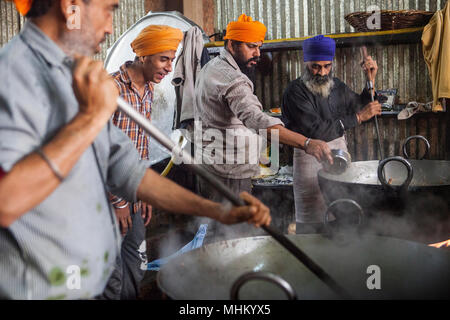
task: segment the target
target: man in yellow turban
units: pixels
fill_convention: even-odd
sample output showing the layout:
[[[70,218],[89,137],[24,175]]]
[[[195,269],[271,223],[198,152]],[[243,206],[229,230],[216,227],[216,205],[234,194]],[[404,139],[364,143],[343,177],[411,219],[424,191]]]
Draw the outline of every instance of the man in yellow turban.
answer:
[[[150,120],[154,88],[154,84],[160,83],[172,70],[172,64],[175,58],[176,51],[183,38],[183,34],[181,30],[164,25],[150,25],[142,30],[131,45],[136,57],[134,61],[128,61],[123,64],[118,71],[112,74],[120,96],[145,117]],[[152,208],[149,204],[142,202],[131,203],[119,197],[110,194],[110,199],[115,211],[123,238],[120,261],[116,266],[112,278],[121,279],[121,285],[117,282],[110,282],[104,294],[106,298],[136,299],[139,292],[139,285],[147,268],[146,247],[146,227],[150,221]],[[118,110],[113,114],[112,120],[113,124],[123,131],[131,139],[139,153],[140,159],[149,160],[149,137],[140,129],[138,125],[122,112]]]
[[[195,144],[196,159],[202,158],[203,163],[207,163],[207,168],[236,193],[244,191],[251,192],[252,187],[251,178],[260,174],[259,162],[250,160],[255,158],[252,152],[254,145],[251,141],[259,141],[255,131],[267,130],[267,136],[274,134],[279,134],[279,141],[284,144],[303,149],[321,161],[332,161],[329,148],[325,142],[309,138],[285,128],[281,120],[265,114],[262,106],[254,92],[253,84],[250,78],[260,58],[260,50],[266,34],[266,27],[261,23],[243,14],[236,21],[230,22],[226,30],[224,49],[219,56],[213,59],[201,69],[196,83],[195,118],[197,125],[201,124],[202,140],[196,139]],[[205,197],[219,201],[224,200],[222,196],[207,186],[204,182],[200,181],[198,186],[201,194]],[[218,143],[219,137],[210,138],[214,130],[221,133],[223,139]],[[210,151],[212,143],[216,146],[221,143],[221,150]],[[241,140],[244,135],[247,140],[245,144],[233,142]],[[234,235],[245,236],[245,231],[237,231]]]

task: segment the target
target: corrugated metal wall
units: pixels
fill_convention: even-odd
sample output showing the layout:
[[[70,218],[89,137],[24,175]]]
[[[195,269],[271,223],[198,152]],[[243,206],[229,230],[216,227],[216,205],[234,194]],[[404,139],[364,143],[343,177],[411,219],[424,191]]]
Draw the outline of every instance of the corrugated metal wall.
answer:
[[[427,159],[441,159],[450,160],[449,147],[448,148],[449,140],[448,131],[449,117],[448,112],[444,114],[439,114],[427,113],[416,115],[406,120],[399,121],[395,115],[384,115],[379,118],[379,122],[380,136],[382,143],[383,152],[385,157],[399,155],[403,157],[402,148],[406,138],[415,135],[421,135],[427,138],[430,143],[431,149]],[[375,126],[373,120],[346,132],[347,133],[348,147],[353,160],[358,161],[379,159]],[[425,149],[423,142],[417,140],[410,143],[407,151],[411,158],[415,159],[424,155]]]
[[[23,23],[23,18],[21,18],[19,13],[17,12],[13,3],[1,0],[0,3],[0,47],[7,43],[11,38],[19,32]]]
[[[343,19],[346,14],[357,11],[365,11],[369,5],[377,5],[383,10],[417,9],[435,11],[442,8],[445,4],[446,0],[412,0],[408,1],[378,0],[355,0],[349,1],[334,0],[216,0],[216,9],[217,13],[216,28],[224,31],[228,22],[236,19],[243,12],[266,24],[268,30],[266,40],[291,38],[324,34],[354,32],[353,28]],[[393,45],[389,46],[375,45],[368,48],[371,55],[377,60],[380,71],[377,79],[378,87],[384,89],[395,88],[399,90],[400,101],[405,103],[412,100],[427,101],[431,99],[431,85],[428,79],[428,74],[422,56],[420,43],[411,45]],[[273,54],[273,70],[267,77],[258,76],[257,93],[266,107],[274,107],[279,106],[282,92],[288,82],[300,76],[303,65],[302,51],[285,51]],[[358,48],[337,49],[335,74],[349,85],[352,89],[360,90],[363,82],[363,74],[358,64],[360,55]]]
[[[444,7],[446,0],[215,0],[216,6],[216,28],[220,30],[224,30],[229,22],[237,19],[240,14],[245,13],[262,22],[268,27],[267,40],[286,38],[293,38],[321,34],[353,32],[353,28],[345,22],[344,17],[347,14],[358,11],[365,11],[370,5],[376,5],[382,10],[397,10],[412,9],[430,11],[435,11]]]
[[[344,15],[358,11],[366,11],[367,6],[376,5],[382,10],[394,10],[413,9],[431,11],[439,10],[445,6],[446,0],[345,0],[216,0],[216,28],[224,31],[228,22],[236,20],[239,15],[244,13],[265,24],[268,29],[266,40],[292,38],[322,34],[344,33],[356,31],[344,19]],[[426,102],[432,100],[431,84],[421,48],[421,43],[416,44],[390,45],[375,44],[367,47],[369,52],[377,61],[379,68],[376,85],[377,89],[398,88],[399,104],[414,101]],[[416,132],[423,132],[434,143],[431,155],[433,159],[448,157],[448,151],[445,152],[446,124],[434,116],[400,122],[394,118],[383,116],[380,120],[386,155],[400,155],[400,140]],[[280,107],[282,95],[288,83],[301,75],[303,67],[303,52],[296,50],[271,53],[273,62],[269,74],[263,76],[258,72],[255,85],[256,93],[266,108]],[[346,82],[349,87],[358,92],[362,90],[365,80],[359,64],[360,58],[359,47],[338,48],[336,52],[334,75]],[[349,147],[355,160],[377,159],[378,155],[373,123],[368,123],[349,132]]]
[[[105,43],[102,44],[102,51],[95,58],[103,60],[106,56],[106,50],[132,25],[143,16],[146,14],[144,6],[145,0],[121,0],[119,4],[120,8],[115,12],[114,19],[114,33],[106,39]],[[0,47],[7,43],[11,38],[19,32],[25,20],[19,15],[15,9],[14,4],[0,0]]]

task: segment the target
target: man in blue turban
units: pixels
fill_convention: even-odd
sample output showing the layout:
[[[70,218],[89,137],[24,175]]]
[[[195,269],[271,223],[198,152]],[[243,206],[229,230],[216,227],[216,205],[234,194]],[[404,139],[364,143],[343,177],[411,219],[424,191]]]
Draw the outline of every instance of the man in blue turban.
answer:
[[[344,83],[337,78],[333,77],[333,62],[336,46],[333,39],[320,35],[304,41],[303,47],[305,67],[302,76],[290,83],[284,93],[282,104],[283,121],[287,128],[312,139],[319,139],[325,141],[331,149],[339,149],[347,151],[347,144],[344,136],[345,130],[352,128],[382,113],[379,101],[371,102],[371,94],[367,88],[360,94],[355,93]],[[320,232],[323,226],[323,214],[327,211],[318,185],[317,172],[323,167],[317,160],[307,154],[303,150],[294,149],[294,193],[297,228],[297,233],[303,233]],[[378,68],[376,62],[368,55],[361,64],[367,77],[373,84]]]

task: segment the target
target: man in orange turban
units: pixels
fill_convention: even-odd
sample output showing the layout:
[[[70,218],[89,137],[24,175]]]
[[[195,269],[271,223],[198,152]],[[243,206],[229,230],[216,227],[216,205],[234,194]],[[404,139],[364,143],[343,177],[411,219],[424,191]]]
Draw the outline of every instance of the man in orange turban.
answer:
[[[150,120],[153,99],[154,85],[161,82],[163,78],[172,71],[172,64],[175,58],[176,51],[183,38],[183,34],[181,30],[164,25],[150,25],[142,30],[131,44],[132,49],[136,54],[135,60],[125,62],[118,71],[112,74],[117,88],[121,97],[146,118]],[[108,286],[104,294],[107,297],[115,297],[123,299],[136,299],[139,291],[139,285],[144,276],[147,265],[146,252],[145,228],[150,221],[152,208],[148,203],[140,202],[130,203],[122,198],[111,194],[110,199],[111,203],[115,209],[116,216],[119,222],[121,232],[124,239],[122,244],[121,261],[116,267],[112,278],[121,278],[122,282],[121,287]],[[149,137],[139,128],[137,124],[121,111],[117,110],[113,115],[112,120],[113,124],[127,134],[137,149],[141,159],[149,161]]]
[[[150,25],[142,30],[135,40],[131,43],[131,47],[136,56],[133,62],[129,61],[124,63],[122,67],[129,70],[130,76],[132,82],[142,94],[146,84],[161,82],[164,77],[172,71],[172,63],[175,59],[175,55],[180,42],[183,40],[183,33],[179,29],[164,25]]]
[[[254,88],[251,79],[255,68],[260,58],[260,50],[266,34],[266,27],[260,22],[254,21],[243,13],[237,21],[230,22],[227,27],[224,47],[219,56],[213,59],[202,68],[197,79],[195,91],[196,98],[194,112],[196,120],[201,120],[203,141],[196,141],[196,152],[201,152],[203,161],[211,172],[226,185],[230,187],[235,193],[246,191],[250,193],[252,188],[251,178],[260,174],[260,168],[257,162],[250,159],[259,158],[259,152],[255,157],[251,151],[254,145],[250,139],[257,142],[258,136],[252,130],[267,130],[268,136],[272,134],[279,134],[279,140],[284,144],[303,149],[321,161],[332,161],[329,148],[325,142],[308,138],[298,133],[286,129],[280,119],[272,117],[263,112],[263,107],[254,93]],[[210,188],[204,182],[200,181],[199,188],[200,193],[205,197],[219,201],[225,200],[221,195]],[[221,145],[222,149],[211,152],[212,141],[209,129],[221,132],[226,141],[220,141],[214,138],[214,145]],[[250,236],[246,230],[235,230],[235,236]],[[244,135],[248,139],[245,145],[231,142],[241,140]]]
[[[224,38],[225,42],[225,47],[232,55],[242,72],[251,78],[257,63],[260,57],[260,48],[263,43],[267,29],[263,23],[256,21],[242,13],[238,20],[229,23],[226,30],[226,34]]]
[[[234,40],[244,42],[263,42],[264,40],[267,29],[264,24],[258,21],[254,21],[251,17],[242,14],[237,21],[230,22],[227,27],[226,34],[224,39]]]
[[[164,25],[150,25],[142,30],[135,40],[132,42],[131,46],[136,55],[140,57],[153,55],[160,52],[169,51],[176,51],[180,42],[183,38],[183,34],[181,30]]]

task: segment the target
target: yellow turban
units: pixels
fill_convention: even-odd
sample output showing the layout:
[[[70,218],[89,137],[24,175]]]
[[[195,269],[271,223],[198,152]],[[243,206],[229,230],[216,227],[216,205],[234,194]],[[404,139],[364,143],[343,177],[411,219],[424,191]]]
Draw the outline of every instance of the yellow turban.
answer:
[[[227,26],[226,34],[224,39],[235,40],[245,42],[255,42],[264,41],[265,36],[267,29],[262,22],[255,21],[250,17],[242,14],[237,21],[230,22]]]
[[[181,30],[167,26],[163,25],[150,25],[142,30],[138,36],[131,44],[132,49],[139,57],[151,55],[162,52],[172,50],[177,50],[179,44],[183,38],[183,34]]]
[[[20,13],[21,15],[25,16],[31,8],[33,1],[34,0],[8,0],[6,1],[14,2],[16,6],[16,8]]]

